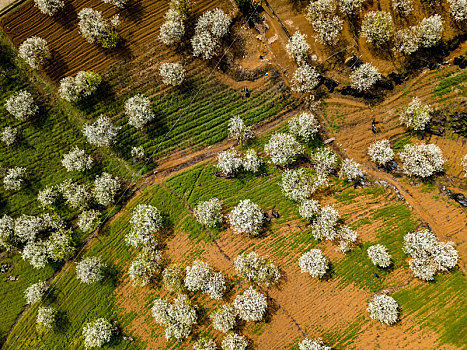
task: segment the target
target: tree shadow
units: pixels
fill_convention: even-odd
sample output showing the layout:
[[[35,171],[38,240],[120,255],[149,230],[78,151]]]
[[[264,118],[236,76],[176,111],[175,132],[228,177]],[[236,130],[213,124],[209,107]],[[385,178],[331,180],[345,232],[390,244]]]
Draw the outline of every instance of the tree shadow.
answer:
[[[78,101],[75,105],[76,107],[86,114],[91,115],[101,108],[99,106],[109,104],[116,101],[116,94],[111,84],[107,81],[103,80],[94,93],[90,96],[84,98]]]
[[[67,316],[66,312],[62,311],[57,311],[56,318],[55,326],[55,330],[59,333],[63,334],[67,332],[71,325],[71,323],[68,316]]]
[[[274,316],[280,308],[280,305],[272,298],[268,295],[267,290],[265,293],[267,297],[267,307],[266,312],[261,322],[267,323],[271,323],[273,319]]]
[[[61,78],[65,77],[65,74],[69,71],[69,67],[66,60],[62,54],[58,51],[56,50],[52,50],[51,55],[52,57],[48,62],[43,68],[47,75],[51,77]]]
[[[141,4],[141,2],[137,0],[130,0],[123,10],[120,11],[120,13],[123,17],[128,19],[134,22],[139,23],[141,22],[143,18],[145,13],[144,8]]]
[[[335,268],[333,263],[329,261],[328,262],[328,268],[326,272],[321,279],[323,281],[329,281],[334,277],[335,273]]]
[[[113,265],[107,265],[104,269],[105,281],[106,283],[110,283],[113,287],[116,287],[123,274],[118,268]]]
[[[132,58],[132,52],[129,46],[129,42],[124,38],[120,37],[118,44],[115,48],[108,50],[110,49],[101,48],[99,45],[99,49],[103,51],[106,55],[110,54],[111,57],[114,57],[119,60],[127,60]]]
[[[54,21],[55,21],[65,28],[70,29],[74,28],[76,24],[74,22],[76,21],[77,15],[76,10],[71,1],[64,1],[65,5],[60,11],[59,10],[55,16],[53,16]]]

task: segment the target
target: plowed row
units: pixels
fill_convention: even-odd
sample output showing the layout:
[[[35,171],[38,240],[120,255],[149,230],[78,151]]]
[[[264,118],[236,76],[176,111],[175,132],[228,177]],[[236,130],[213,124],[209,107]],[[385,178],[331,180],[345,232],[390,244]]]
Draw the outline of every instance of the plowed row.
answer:
[[[132,0],[126,9],[119,12],[116,8],[99,0],[83,0],[67,1],[63,14],[52,17],[43,14],[34,6],[34,2],[31,0],[26,2],[0,19],[0,25],[17,47],[27,38],[33,36],[38,36],[46,40],[53,55],[53,60],[45,69],[52,81],[56,82],[65,76],[72,75],[81,70],[92,70],[100,73],[111,64],[123,59],[131,59],[139,55],[150,46],[157,47],[159,51],[164,49],[158,39],[159,29],[164,20],[164,15],[168,8],[169,1],[137,0]],[[122,45],[115,50],[107,51],[95,45],[87,43],[79,32],[77,15],[81,9],[88,7],[102,11],[104,18],[110,19],[114,15],[119,13],[121,21],[118,31],[123,39]],[[224,7],[229,2],[221,0],[214,2],[207,0],[195,1],[193,13],[200,13],[214,7]]]

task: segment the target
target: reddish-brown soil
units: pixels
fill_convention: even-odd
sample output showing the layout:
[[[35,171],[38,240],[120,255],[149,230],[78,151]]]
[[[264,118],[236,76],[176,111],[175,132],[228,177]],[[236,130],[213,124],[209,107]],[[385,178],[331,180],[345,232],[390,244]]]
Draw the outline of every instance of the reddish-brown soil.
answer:
[[[164,20],[164,15],[168,8],[169,3],[165,1],[142,0],[132,1],[126,9],[118,12],[117,8],[98,0],[88,0],[66,1],[64,13],[56,18],[43,15],[34,5],[34,1],[29,0],[0,19],[0,25],[17,48],[26,38],[33,36],[39,36],[47,41],[53,56],[50,64],[44,68],[48,76],[55,82],[66,76],[75,74],[80,70],[90,70],[98,72],[102,72],[111,64],[121,60],[132,60],[148,51],[161,50],[167,50],[158,39],[159,29]],[[122,44],[115,50],[106,50],[87,42],[79,32],[77,15],[81,9],[87,7],[102,11],[104,17],[110,19],[114,14],[120,13],[121,24],[117,29],[122,38]],[[214,2],[204,0],[195,2],[193,12],[197,14],[215,7],[220,7],[227,11],[232,9],[231,3],[227,0]]]

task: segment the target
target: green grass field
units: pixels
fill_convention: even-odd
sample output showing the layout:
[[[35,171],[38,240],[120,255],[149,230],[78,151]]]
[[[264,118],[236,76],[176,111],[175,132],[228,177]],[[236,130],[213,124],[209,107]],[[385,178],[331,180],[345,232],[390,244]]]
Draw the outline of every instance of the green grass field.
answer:
[[[53,284],[53,298],[45,303],[55,306],[64,316],[64,324],[54,332],[39,334],[34,325],[37,307],[29,309],[10,335],[5,345],[14,347],[16,337],[20,336],[22,346],[35,348],[76,349],[81,347],[80,332],[84,323],[98,317],[105,317],[111,320],[117,320],[124,330],[137,316],[134,312],[127,313],[117,304],[114,288],[127,281],[126,273],[129,263],[137,252],[128,248],[122,239],[128,230],[131,210],[137,203],[149,203],[158,207],[162,212],[165,219],[166,230],[163,236],[168,238],[186,232],[191,239],[193,253],[183,259],[188,261],[202,254],[204,244],[211,244],[206,232],[195,221],[181,199],[193,206],[199,201],[215,196],[223,200],[226,212],[242,198],[251,198],[266,210],[277,208],[282,217],[270,226],[267,235],[275,238],[278,228],[297,218],[296,205],[283,199],[278,185],[279,173],[275,168],[267,167],[269,177],[258,177],[244,174],[235,179],[228,180],[214,176],[215,168],[211,165],[202,164],[169,178],[164,185],[154,185],[147,188],[124,208],[121,215],[101,232],[83,256],[100,255],[112,268],[113,274],[100,283],[88,286],[80,285],[75,278],[75,273],[72,267],[65,268]],[[362,225],[376,221],[380,223],[375,242],[364,242],[333,266],[332,279],[338,279],[342,286],[350,284],[371,292],[394,286],[387,281],[395,269],[408,269],[406,257],[402,252],[402,238],[405,233],[416,228],[417,223],[407,206],[388,199],[388,203],[369,213],[359,221]],[[461,346],[463,341],[459,331],[465,321],[465,297],[462,292],[466,284],[460,271],[456,271],[438,276],[435,283],[426,283],[411,289],[404,288],[394,294],[405,317],[409,315],[421,325],[438,333],[443,343]],[[315,241],[306,231],[286,242],[274,239],[273,246],[270,250],[272,259],[280,264],[287,261],[286,252],[299,254],[315,246],[320,247],[323,243]],[[322,339],[336,349],[353,348],[354,339],[369,320],[362,313],[354,322],[338,332],[322,334]],[[363,198],[381,200],[390,194],[382,186],[357,189],[348,188],[334,196],[339,206],[351,205]],[[366,248],[372,243],[381,243],[386,245],[393,257],[394,267],[385,272],[375,268],[366,256]],[[156,284],[147,295],[145,304],[141,306],[139,316],[147,314],[154,298],[166,294],[160,286]],[[119,338],[105,348],[120,349],[140,348],[145,345],[137,338],[135,343],[124,342]],[[154,333],[150,336],[162,336],[163,328],[155,324],[148,316],[146,320]],[[167,349],[185,348],[183,344],[168,342]],[[205,298],[189,293],[195,303],[202,304]],[[262,243],[260,239],[254,241],[250,247],[261,247]],[[260,333],[267,330],[267,325],[253,332]],[[379,280],[372,277],[375,270],[380,276]],[[336,189],[345,185],[336,180]],[[225,235],[224,230],[217,230],[216,235]],[[442,315],[450,315],[441,320],[436,319]],[[129,293],[138,293],[137,288]],[[287,349],[294,348],[292,343]]]
[[[209,231],[197,223],[189,209],[201,201],[216,197],[222,200],[224,213],[228,213],[241,199],[249,198],[266,211],[276,209],[281,216],[267,223],[263,235],[242,246],[240,251],[265,250],[279,267],[299,272],[297,257],[314,247],[325,249],[327,243],[313,239],[310,228],[298,215],[297,204],[284,198],[279,185],[282,171],[268,163],[263,166],[261,176],[242,172],[234,179],[216,177],[217,168],[209,161],[192,167],[167,179],[161,184],[151,184],[128,201],[105,213],[116,217],[101,229],[74,261],[35,270],[17,254],[2,254],[0,263],[11,262],[14,266],[9,274],[19,276],[18,281],[10,282],[2,278],[0,282],[0,306],[4,312],[0,320],[0,345],[5,349],[83,349],[81,333],[84,324],[100,317],[117,322],[123,334],[134,336],[135,342],[126,341],[118,335],[104,349],[147,349],[149,340],[163,337],[163,327],[156,324],[150,315],[153,299],[169,295],[157,282],[144,290],[132,287],[128,282],[127,269],[139,251],[126,245],[124,238],[128,231],[132,208],[141,203],[154,205],[161,210],[164,220],[164,229],[158,238],[163,251],[169,241],[186,236],[187,252],[180,258],[184,264],[200,258],[209,261],[205,251],[223,237],[226,244],[235,244],[236,236],[227,237],[227,225]],[[105,83],[100,94],[76,106],[57,100],[54,89],[39,73],[32,73],[14,58],[15,54],[6,38],[2,35],[0,40],[0,130],[8,125],[18,127],[22,133],[19,143],[11,148],[1,147],[0,160],[1,167],[24,166],[28,169],[26,185],[15,193],[6,192],[0,185],[0,215],[38,214],[43,212],[36,199],[38,191],[47,185],[56,184],[67,178],[90,184],[97,174],[106,171],[131,181],[156,165],[158,157],[180,150],[199,149],[217,143],[226,137],[228,120],[234,115],[240,115],[250,125],[282,116],[297,107],[291,94],[277,90],[272,80],[253,91],[250,99],[243,99],[238,91],[213,78],[206,81],[207,68],[200,65],[189,70],[187,82],[182,88],[167,88],[157,84],[147,85],[132,81],[125,73],[125,66],[115,66],[103,73]],[[402,318],[408,318],[421,329],[438,334],[440,346],[446,344],[460,349],[467,346],[463,334],[467,319],[466,281],[460,269],[438,275],[433,283],[404,284],[393,277],[396,271],[409,276],[408,259],[402,250],[403,235],[418,228],[419,220],[404,203],[396,200],[388,190],[378,185],[355,189],[349,184],[332,175],[330,189],[316,195],[322,203],[332,203],[345,213],[345,209],[360,210],[359,204],[371,201],[380,204],[373,209],[363,212],[351,226],[361,232],[377,222],[371,240],[360,241],[353,251],[333,261],[329,280],[338,282],[338,289],[350,286],[370,295],[386,288],[396,288],[393,296],[399,304]],[[56,308],[59,316],[54,331],[43,332],[36,329],[37,304],[26,309],[23,295],[24,289],[30,284],[51,278],[51,286],[44,304]],[[116,146],[109,150],[96,149],[88,145],[80,130],[83,124],[96,119],[101,114],[105,114],[121,127]],[[143,93],[150,97],[157,115],[156,119],[145,131],[137,131],[128,125],[123,110],[125,100],[137,93]],[[334,349],[355,349],[357,337],[371,325],[367,313],[363,311],[341,329],[321,332],[322,340]],[[41,108],[40,114],[30,122],[20,123],[6,113],[4,101],[12,92],[27,88],[35,96]],[[89,285],[80,284],[76,278],[74,262],[86,257],[98,255],[108,266],[105,280]],[[67,174],[60,159],[74,144],[95,155],[98,166],[83,174]],[[201,335],[210,335],[219,340],[221,335],[212,329],[205,316],[215,308],[216,303],[197,293],[189,293],[190,299],[200,306],[199,313],[204,317],[189,341]],[[366,248],[375,243],[385,244],[392,256],[393,265],[387,270],[376,268],[367,257]],[[143,146],[147,154],[157,158],[144,166],[130,163],[131,146]],[[288,130],[284,123],[240,149],[252,147],[261,153],[265,143],[274,132]],[[252,337],[268,333],[269,321],[243,327],[246,335]],[[462,83],[450,78],[446,78],[434,91],[441,96]],[[240,276],[232,275],[227,277],[232,295],[247,286]],[[78,213],[60,205],[56,210],[57,214],[72,222]],[[169,341],[164,349],[189,349],[192,344]],[[338,132],[343,115],[330,115],[333,132]],[[136,320],[144,323],[146,329],[143,338],[133,333]],[[305,145],[307,155],[323,143],[318,139]],[[282,349],[298,349],[297,343],[303,338],[297,338],[284,345]],[[84,243],[85,235],[75,232],[76,244]],[[398,141],[395,148],[400,148],[409,141],[405,138]],[[306,324],[304,329],[311,332],[315,325]],[[351,215],[343,215],[344,225]],[[131,304],[134,310],[130,311],[124,307]],[[304,157],[301,164],[309,165]],[[167,264],[173,260],[167,255]]]

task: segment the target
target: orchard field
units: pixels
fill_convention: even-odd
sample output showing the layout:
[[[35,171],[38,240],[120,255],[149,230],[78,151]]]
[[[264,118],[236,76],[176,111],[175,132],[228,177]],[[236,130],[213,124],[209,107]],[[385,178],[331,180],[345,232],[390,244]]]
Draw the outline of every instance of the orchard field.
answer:
[[[0,308],[0,349],[193,349],[197,350],[292,349],[296,350],[359,349],[465,349],[467,317],[466,295],[467,219],[466,9],[462,0],[431,2],[423,0],[352,1],[353,13],[344,13],[342,0],[289,1],[89,0],[66,1],[54,16],[42,13],[37,5],[61,0],[19,0],[0,15],[0,178]],[[82,71],[98,73],[98,84],[77,99],[67,100],[63,79]],[[48,55],[36,70],[22,54],[21,44],[35,35],[46,40]],[[259,282],[239,270],[238,258],[253,252],[272,264]],[[91,43],[79,18],[86,7],[102,14],[101,28],[116,27]],[[25,90],[30,93],[38,109],[32,117],[22,121],[8,106],[13,95]],[[212,317],[223,306],[232,311],[233,325],[221,332]],[[164,24],[184,25],[183,34],[172,44],[164,43]],[[384,246],[391,258],[387,267],[378,266],[369,253],[375,245]],[[396,303],[376,316],[372,303],[385,295]],[[45,280],[44,289],[34,301],[27,302],[28,287]],[[401,52],[397,31],[409,28],[404,48],[418,45],[411,54]],[[256,218],[250,212],[234,213],[246,198],[258,206]],[[66,164],[65,160],[77,145],[93,163],[84,167],[85,155]],[[98,257],[102,266],[81,274],[86,259]],[[220,205],[201,215],[200,204],[218,198]],[[318,260],[305,259],[309,251],[324,255],[325,267],[321,272]],[[85,132],[105,116],[111,128]],[[180,271],[179,286],[172,288],[167,277],[171,271]],[[186,294],[185,310],[174,312],[170,305]],[[369,150],[387,139],[378,151],[392,156],[382,161]],[[248,306],[239,306],[239,300],[253,289],[257,292]],[[26,169],[18,179],[7,180],[15,166]],[[379,26],[370,26],[370,13],[382,13]],[[130,111],[132,97],[143,96],[145,101]],[[17,130],[11,145],[5,136],[8,127]],[[424,18],[434,18],[428,33],[422,31]],[[256,226],[247,220],[259,220],[261,224],[249,234],[238,232]],[[102,320],[103,328],[86,331],[95,320]],[[409,234],[420,240],[409,253]],[[325,45],[318,36],[333,35],[339,35]],[[207,272],[198,272],[197,261],[209,264]],[[212,215],[220,216],[212,226],[202,221]],[[118,46],[111,48],[108,40],[117,32]],[[430,144],[428,155],[416,148],[419,144]],[[403,15],[394,3],[413,8]],[[305,205],[317,205],[312,214],[305,214]],[[363,75],[357,76],[360,66],[371,65]],[[40,314],[51,311],[50,323]],[[370,39],[388,41],[371,46]],[[410,113],[410,105],[416,103],[419,110]],[[386,24],[391,39],[383,38]],[[50,204],[43,198],[50,188]],[[143,120],[141,128],[131,118]],[[336,209],[336,219],[326,217]],[[177,78],[176,64],[183,69]],[[33,220],[43,220],[41,229]],[[68,91],[79,91],[78,83]]]

